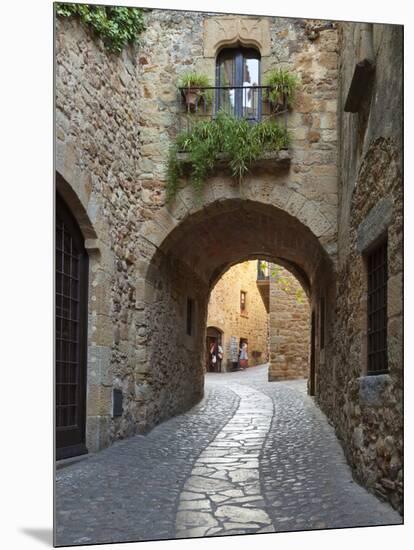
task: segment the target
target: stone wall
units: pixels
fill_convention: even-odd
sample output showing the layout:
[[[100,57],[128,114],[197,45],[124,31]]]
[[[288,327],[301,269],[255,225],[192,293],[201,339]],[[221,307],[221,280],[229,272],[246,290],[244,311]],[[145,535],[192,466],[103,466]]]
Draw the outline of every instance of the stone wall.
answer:
[[[56,26],[56,169],[62,177],[58,189],[77,218],[84,233],[91,260],[89,309],[88,393],[87,398],[87,446],[91,451],[102,447],[116,439],[147,430],[162,419],[191,405],[203,392],[200,371],[205,345],[200,336],[205,327],[208,291],[230,265],[257,256],[258,249],[272,261],[288,259],[316,293],[326,264],[335,263],[337,230],[336,147],[337,30],[327,30],[314,43],[308,40],[302,22],[290,19],[217,16],[210,14],[153,10],[145,14],[147,26],[139,47],[128,48],[119,56],[107,53],[100,43],[74,19],[57,19]],[[286,120],[293,136],[288,165],[267,167],[260,163],[239,187],[224,170],[208,181],[200,203],[183,180],[180,192],[173,204],[165,204],[165,165],[171,140],[179,130],[177,81],[187,69],[205,70],[214,81],[216,51],[211,55],[207,21],[232,21],[243,42],[256,35],[255,44],[262,53],[262,73],[279,63],[298,73],[303,81],[294,108]],[[193,296],[196,305],[195,336],[188,350],[177,353],[177,345],[185,336],[183,313],[187,298]],[[221,241],[212,234],[190,232],[200,215],[222,212],[225,216],[216,223],[223,228]],[[123,416],[112,418],[112,388],[123,390]],[[208,247],[210,266],[203,266],[203,256],[188,239],[196,237]],[[251,232],[239,241],[226,210],[240,217],[235,227]],[[183,275],[183,281],[176,276],[175,270]]]
[[[90,258],[87,424],[87,447],[95,451],[116,439],[149,429],[161,420],[188,407],[201,397],[208,295],[211,288],[232,264],[260,257],[287,267],[308,291],[315,327],[313,381],[318,401],[337,428],[349,460],[361,481],[401,510],[402,480],[402,245],[401,135],[402,31],[399,26],[373,25],[374,78],[356,114],[343,112],[356,61],[362,56],[362,24],[344,23],[335,28],[322,31],[314,41],[309,39],[309,24],[301,20],[153,10],[145,13],[147,28],[138,47],[128,48],[119,56],[107,53],[99,42],[73,18],[56,20],[56,150],[57,188],[80,224]],[[239,187],[225,170],[216,170],[198,199],[183,179],[177,198],[170,204],[165,203],[165,167],[170,143],[180,129],[177,83],[182,72],[191,69],[207,72],[214,82],[215,57],[221,47],[238,43],[257,47],[262,56],[261,74],[279,64],[297,73],[302,80],[297,99],[285,122],[293,137],[283,164],[257,163]],[[383,232],[388,231],[388,375],[366,377],[366,274],[363,255]],[[112,388],[123,390],[123,416],[112,419]],[[186,335],[187,299],[194,300],[194,333]],[[324,322],[325,347],[321,347],[321,328]],[[324,320],[321,316],[321,301],[326,303]]]
[[[331,29],[323,32],[317,41],[309,41],[303,21],[284,18],[214,15],[205,13],[152,10],[147,16],[148,30],[143,34],[139,55],[141,95],[139,105],[140,138],[142,143],[138,179],[146,190],[147,202],[151,205],[151,190],[160,190],[159,206],[164,205],[165,164],[171,140],[182,128],[178,114],[182,109],[177,88],[180,75],[189,70],[204,72],[215,82],[215,58],[222,44],[236,45],[237,41],[256,46],[261,53],[261,78],[276,65],[288,68],[300,77],[301,83],[292,112],[288,114],[286,122],[292,136],[290,169],[286,170],[253,169],[246,179],[239,196],[250,197],[256,195],[261,187],[275,206],[281,207],[310,227],[334,261],[336,256],[337,216],[337,154],[336,145],[337,75],[337,30]],[[174,216],[179,209],[179,222],[185,212],[181,203],[191,211],[195,198],[186,185],[174,203],[165,209]],[[220,199],[232,181],[227,172],[219,176],[214,194]],[[231,189],[231,197],[237,195],[237,189]]]
[[[249,366],[265,363],[268,361],[268,314],[264,303],[256,284],[257,274],[257,261],[249,261],[231,267],[222,277],[211,292],[208,309],[207,327],[214,326],[222,331],[222,343],[224,354],[222,365],[228,370],[232,367],[230,356],[230,344],[232,336],[236,337],[238,343],[241,337],[248,340]],[[246,310],[241,313],[240,304],[240,291],[246,292]]]
[[[363,56],[360,45],[363,26],[359,24],[342,24],[340,36],[340,109],[339,113],[340,145],[340,194],[338,255],[339,259],[337,315],[335,344],[338,354],[329,368],[333,371],[334,384],[324,386],[320,395],[320,403],[334,421],[338,432],[344,443],[345,452],[359,480],[381,497],[389,500],[395,508],[402,511],[402,400],[403,368],[402,345],[402,184],[401,161],[402,131],[402,27],[373,24],[372,29],[372,44],[375,72],[371,83],[357,113],[343,112],[355,65]],[[388,296],[387,315],[388,365],[388,374],[367,376],[367,280],[365,254],[386,233],[388,237]]]
[[[109,55],[98,41],[75,20],[56,18],[56,150],[57,190],[68,204],[78,221],[86,239],[86,246],[90,255],[89,300],[87,419],[86,425],[87,447],[91,451],[101,448],[117,438],[133,434],[136,430],[135,381],[134,377],[136,340],[141,325],[135,302],[135,236],[141,221],[150,215],[151,208],[143,209],[140,203],[141,185],[136,180],[140,148],[138,107],[140,92],[136,85],[139,76],[133,49],[125,50],[121,56]],[[120,388],[123,393],[123,417],[112,418],[112,388]]]
[[[145,238],[153,244],[155,250],[161,248],[184,262],[209,284],[215,284],[217,272],[224,273],[228,266],[246,259],[259,249],[265,252],[269,260],[281,263],[292,253],[297,257],[288,267],[303,278],[311,291],[312,306],[316,312],[321,295],[326,296],[326,318],[334,319],[335,287],[332,274],[337,255],[337,63],[337,30],[333,28],[321,32],[317,40],[309,40],[304,21],[272,17],[252,17],[163,11],[153,10],[148,16],[148,31],[143,35],[139,60],[142,69],[141,80],[144,92],[140,100],[141,137],[145,142],[142,152],[140,179],[145,176],[145,185],[162,189],[165,181],[164,167],[171,141],[180,130],[181,99],[177,91],[177,84],[182,73],[189,70],[203,71],[215,82],[215,56],[223,45],[243,44],[257,47],[261,54],[261,77],[274,66],[284,66],[299,75],[301,83],[293,109],[286,117],[286,123],[292,137],[288,164],[273,166],[260,162],[250,171],[240,187],[224,169],[218,169],[206,183],[201,199],[197,198],[184,177],[177,198],[170,204],[164,204],[162,190],[160,196],[160,211],[145,225]],[[226,209],[225,201],[243,202],[242,208],[249,212],[249,201],[271,205],[293,217],[316,237],[331,263],[313,261],[317,268],[307,272],[309,250],[299,253],[306,240],[292,234],[292,246],[280,247],[277,243],[259,248],[258,243],[263,239],[257,222],[253,228],[252,248],[248,250],[246,244],[237,257],[235,250],[209,271],[203,258],[199,259],[188,242],[183,229],[211,206],[215,214]],[[316,387],[319,392],[319,381],[326,375],[329,385],[333,382],[328,367],[323,375],[321,364],[331,364],[332,323],[327,323],[327,346],[321,360],[316,360]],[[220,246],[212,237],[193,233],[192,238],[198,238],[217,253]],[[232,232],[225,218],[219,221],[225,237]],[[228,245],[223,242],[221,246],[223,257]],[[170,239],[176,243],[174,247],[165,246]],[[290,231],[287,223],[282,232]],[[214,280],[209,280],[212,271]]]
[[[276,272],[271,270],[269,316],[270,354],[269,381],[284,380],[308,377],[309,373],[310,317],[310,310],[307,297],[298,281],[285,269],[281,269]]]

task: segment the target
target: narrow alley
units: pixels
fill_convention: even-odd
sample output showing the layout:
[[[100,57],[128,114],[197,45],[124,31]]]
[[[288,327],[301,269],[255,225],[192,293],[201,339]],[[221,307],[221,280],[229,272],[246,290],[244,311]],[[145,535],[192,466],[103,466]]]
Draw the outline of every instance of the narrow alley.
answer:
[[[145,436],[136,436],[120,442],[94,455],[58,469],[56,488],[56,544],[63,545],[209,536],[219,535],[395,524],[402,524],[402,518],[390,505],[380,501],[354,481],[340,445],[325,416],[307,394],[305,380],[267,382],[267,364],[237,372],[206,375],[205,398],[188,412],[162,423]]]

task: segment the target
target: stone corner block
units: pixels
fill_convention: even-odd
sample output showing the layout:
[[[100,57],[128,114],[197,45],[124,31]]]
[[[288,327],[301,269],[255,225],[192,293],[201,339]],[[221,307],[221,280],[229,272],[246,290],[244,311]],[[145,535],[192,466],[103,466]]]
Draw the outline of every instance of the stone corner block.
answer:
[[[379,407],[384,404],[383,393],[386,388],[391,384],[391,378],[389,374],[383,374],[381,375],[362,376],[357,379],[359,386],[359,402],[361,406]]]

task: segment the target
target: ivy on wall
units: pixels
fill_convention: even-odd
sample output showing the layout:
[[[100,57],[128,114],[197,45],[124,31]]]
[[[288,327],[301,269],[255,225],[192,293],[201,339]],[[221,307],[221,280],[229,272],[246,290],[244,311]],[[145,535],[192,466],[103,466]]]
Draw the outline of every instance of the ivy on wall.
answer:
[[[98,37],[102,39],[104,45],[107,50],[113,53],[120,53],[124,47],[137,41],[138,37],[145,29],[143,10],[138,8],[110,6],[103,6],[83,4],[63,3],[58,3],[56,6],[56,15],[62,17],[77,17],[86,25],[91,28]]]

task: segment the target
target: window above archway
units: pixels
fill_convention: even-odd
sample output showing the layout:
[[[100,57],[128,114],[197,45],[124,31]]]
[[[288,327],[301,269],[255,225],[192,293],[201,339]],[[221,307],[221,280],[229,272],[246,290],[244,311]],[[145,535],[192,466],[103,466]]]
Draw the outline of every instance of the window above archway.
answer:
[[[216,62],[216,85],[218,89],[216,96],[216,106],[217,110],[223,110],[239,118],[246,118],[253,121],[260,120],[261,101],[260,78],[260,54],[256,49],[250,48],[225,48],[218,54]]]

